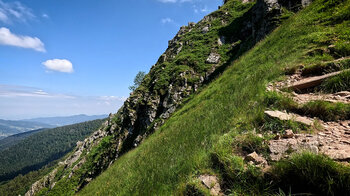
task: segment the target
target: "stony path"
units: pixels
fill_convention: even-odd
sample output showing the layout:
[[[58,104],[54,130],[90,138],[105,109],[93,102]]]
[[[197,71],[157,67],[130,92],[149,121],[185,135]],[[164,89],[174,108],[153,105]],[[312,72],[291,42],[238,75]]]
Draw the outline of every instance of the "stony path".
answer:
[[[269,146],[271,153],[270,155],[272,160],[276,161],[284,157],[284,156],[288,156],[288,152],[293,151],[299,152],[305,150],[307,150],[316,153],[322,153],[327,155],[331,158],[338,161],[350,161],[350,127],[349,125],[350,121],[341,121],[340,123],[336,122],[320,122],[324,127],[324,131],[319,132],[316,134],[293,134],[292,137],[272,140],[269,141]]]
[[[346,103],[350,103],[350,92],[348,91],[342,91],[337,93],[331,94],[313,93],[298,94],[294,92],[292,94],[292,99],[297,102],[301,104],[304,104],[310,101],[321,100],[331,102],[337,102]]]
[[[319,124],[323,127],[323,130],[313,134],[294,134],[291,130],[285,131],[290,134],[281,137],[277,137],[273,140],[269,140],[269,148],[271,152],[270,156],[272,161],[276,161],[284,157],[287,157],[290,152],[298,151],[296,152],[307,150],[316,153],[322,153],[337,161],[350,161],[350,120],[334,122],[325,122],[318,120]],[[279,90],[287,87],[295,90],[297,92],[288,93],[294,101],[300,104],[304,104],[310,101],[320,100],[332,102],[350,103],[350,92],[346,91],[338,92],[333,94],[311,93],[296,93],[301,89],[317,86],[326,78],[339,74],[341,72],[334,72],[326,75],[306,78],[301,76],[301,70],[298,70],[295,74],[288,76],[285,80],[274,83],[267,86],[267,91],[275,91],[286,94]],[[283,112],[277,111],[266,111],[265,114],[271,117],[279,118],[281,120],[296,120],[300,119],[313,120],[308,117],[304,117],[293,114],[283,114]],[[293,119],[289,119],[286,117],[294,116],[298,117]]]

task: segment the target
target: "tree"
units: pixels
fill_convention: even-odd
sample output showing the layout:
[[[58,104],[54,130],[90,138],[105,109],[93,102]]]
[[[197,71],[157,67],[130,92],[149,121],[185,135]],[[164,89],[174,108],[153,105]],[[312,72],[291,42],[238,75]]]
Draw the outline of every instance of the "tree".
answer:
[[[129,87],[130,90],[133,91],[137,89],[139,87],[143,80],[146,74],[145,72],[141,71],[139,71],[135,77],[134,80],[134,85],[130,86]]]

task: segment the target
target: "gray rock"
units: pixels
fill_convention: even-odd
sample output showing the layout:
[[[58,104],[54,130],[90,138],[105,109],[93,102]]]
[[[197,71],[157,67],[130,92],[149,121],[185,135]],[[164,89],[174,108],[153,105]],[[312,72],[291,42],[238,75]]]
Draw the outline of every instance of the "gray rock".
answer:
[[[262,157],[255,152],[254,152],[250,154],[248,154],[245,158],[245,160],[249,162],[250,161],[252,161],[254,164],[261,165],[267,164],[267,161]]]
[[[305,7],[307,7],[310,3],[311,5],[312,0],[302,0],[302,6]]]
[[[192,28],[197,24],[194,22],[189,22],[188,25],[191,29]]]
[[[203,28],[202,29],[202,33],[207,34],[205,33],[209,32],[209,27],[207,26]]]
[[[296,122],[301,123],[306,125],[311,126],[313,125],[313,121],[309,119],[306,117],[300,116],[296,114],[289,113],[289,114],[284,112],[278,111],[265,111],[264,113],[270,117],[279,119],[280,120],[285,121],[292,120]]]
[[[210,193],[211,195],[215,195],[215,196],[220,194],[221,190],[220,183],[219,185],[218,180],[216,176],[206,175],[203,175],[199,176],[199,181],[200,179],[204,186],[205,185],[209,190],[210,188]]]
[[[219,63],[220,57],[220,55],[216,53],[211,53],[208,58],[207,57],[206,63],[212,64],[216,64]]]
[[[220,36],[220,38],[218,38],[218,45],[220,46],[224,44],[225,44],[226,38],[224,36]]]

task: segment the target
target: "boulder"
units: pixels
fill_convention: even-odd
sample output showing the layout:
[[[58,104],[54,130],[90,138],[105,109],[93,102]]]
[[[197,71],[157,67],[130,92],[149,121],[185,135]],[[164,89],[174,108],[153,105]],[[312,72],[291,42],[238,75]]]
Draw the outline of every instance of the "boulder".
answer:
[[[251,161],[255,164],[259,165],[262,164],[266,164],[267,162],[263,157],[259,155],[255,152],[248,154],[245,158],[245,160],[249,162],[250,161]]]
[[[220,46],[224,44],[225,44],[226,39],[225,38],[224,36],[220,36],[220,38],[218,38],[218,45]]]
[[[206,34],[209,30],[209,27],[207,26],[203,28],[202,29],[202,33]]]
[[[188,25],[188,27],[192,28],[197,24],[194,22],[189,22]]]
[[[302,6],[305,7],[309,5],[312,1],[313,0],[302,0]]]
[[[268,116],[273,118],[277,118],[284,121],[288,120],[292,120],[299,123],[304,124],[308,126],[312,126],[313,125],[313,121],[308,119],[307,117],[303,117],[296,114],[289,114],[284,112],[278,111],[265,111],[264,113]]]
[[[211,53],[208,58],[207,57],[206,63],[212,64],[216,64],[219,63],[220,57],[220,55],[216,53]]]
[[[212,195],[219,195],[221,191],[221,188],[219,182],[218,184],[218,180],[216,176],[206,175],[201,175],[200,174],[199,179],[203,184],[204,185],[209,189],[210,189],[211,196]]]

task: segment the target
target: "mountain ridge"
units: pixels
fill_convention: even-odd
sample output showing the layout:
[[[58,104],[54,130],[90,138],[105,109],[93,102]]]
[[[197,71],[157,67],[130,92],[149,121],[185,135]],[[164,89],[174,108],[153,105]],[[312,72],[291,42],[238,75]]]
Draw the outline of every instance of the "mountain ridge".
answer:
[[[43,128],[51,128],[55,126],[39,122],[22,121],[6,120],[0,119],[0,136],[5,137],[3,138],[16,134],[21,133],[38,129]]]
[[[47,117],[40,117],[38,118],[24,119],[20,121],[35,122],[43,123],[55,126],[63,126],[71,124],[74,124],[87,121],[99,119],[103,119],[109,116],[107,115],[91,115],[81,114],[77,115],[65,116]]]

